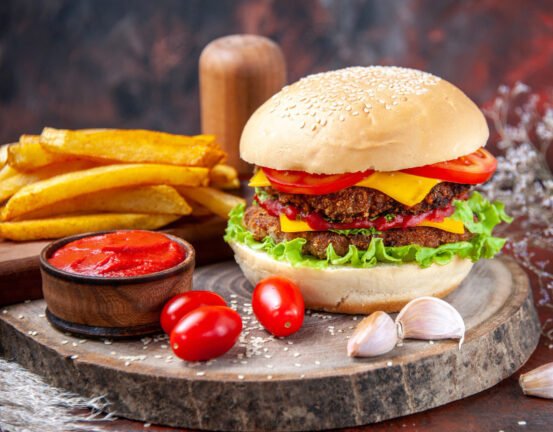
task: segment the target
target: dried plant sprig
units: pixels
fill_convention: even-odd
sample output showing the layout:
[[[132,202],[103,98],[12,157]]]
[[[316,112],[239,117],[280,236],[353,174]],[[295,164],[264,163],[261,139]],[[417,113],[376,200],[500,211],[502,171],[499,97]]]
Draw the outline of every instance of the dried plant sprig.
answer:
[[[507,244],[506,251],[512,254],[521,265],[536,276],[539,290],[538,307],[553,308],[553,274],[547,270],[551,267],[549,261],[545,261],[532,251],[543,250],[545,255],[553,253],[553,228],[550,223],[553,219],[553,177],[547,164],[546,155],[553,142],[553,99],[549,99],[543,94],[534,94],[528,86],[522,83],[517,83],[512,87],[500,86],[497,96],[489,108],[483,110],[491,121],[497,135],[497,147],[504,154],[498,155],[498,169],[491,181],[479,188],[490,199],[504,202],[508,213],[519,218],[514,228],[510,228],[509,234],[510,240]],[[543,335],[549,340],[548,346],[553,348],[553,334],[552,323],[546,321],[543,325]]]
[[[103,413],[108,403],[101,397],[87,399],[51,386],[44,382],[42,378],[28,371],[16,363],[7,361],[0,358],[0,419],[0,430],[15,432],[21,431],[40,432],[60,431],[91,432],[105,430],[99,427],[99,423],[115,419],[112,415]],[[84,417],[81,410],[89,410],[90,414]]]

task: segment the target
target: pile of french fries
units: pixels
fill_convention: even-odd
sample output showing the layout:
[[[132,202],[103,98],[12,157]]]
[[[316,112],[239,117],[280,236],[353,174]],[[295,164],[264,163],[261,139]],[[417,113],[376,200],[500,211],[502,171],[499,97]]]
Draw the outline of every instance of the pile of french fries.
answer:
[[[64,130],[45,128],[41,135],[22,135],[18,143],[0,147],[0,202],[4,203],[0,211],[0,238],[21,241],[57,238],[90,231],[118,229],[158,229],[186,215],[200,216],[215,214],[226,218],[229,211],[244,200],[221,190],[237,188],[239,183],[235,169],[223,163],[225,154],[210,135],[186,136],[143,130],[90,129],[86,130]]]

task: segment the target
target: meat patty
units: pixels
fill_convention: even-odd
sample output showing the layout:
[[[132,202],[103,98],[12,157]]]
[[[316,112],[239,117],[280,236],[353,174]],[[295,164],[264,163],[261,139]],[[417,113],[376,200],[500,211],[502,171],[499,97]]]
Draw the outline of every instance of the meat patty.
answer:
[[[280,230],[280,223],[278,218],[270,215],[267,211],[258,206],[251,206],[245,211],[244,222],[245,226],[253,235],[256,240],[260,241],[269,235],[277,242],[299,238],[303,238],[307,240],[303,248],[303,253],[312,255],[321,259],[326,258],[326,249],[331,242],[338,255],[342,256],[347,253],[350,244],[354,245],[361,250],[367,249],[373,236],[360,234],[347,236],[329,231],[313,232],[285,233]],[[377,236],[382,238],[386,246],[401,246],[411,244],[416,244],[429,247],[436,247],[443,244],[469,240],[471,235],[468,231],[463,234],[456,234],[429,227],[415,227],[404,229],[392,229],[383,232]]]
[[[281,204],[294,206],[304,213],[317,212],[329,220],[344,222],[350,222],[356,219],[368,219],[391,213],[408,214],[418,214],[447,206],[453,199],[460,199],[466,195],[470,189],[470,185],[442,182],[435,186],[420,203],[412,207],[405,206],[383,193],[373,189],[362,187],[353,187],[344,189],[334,193],[323,195],[308,195],[281,193],[269,187],[262,189],[274,199],[278,199]]]

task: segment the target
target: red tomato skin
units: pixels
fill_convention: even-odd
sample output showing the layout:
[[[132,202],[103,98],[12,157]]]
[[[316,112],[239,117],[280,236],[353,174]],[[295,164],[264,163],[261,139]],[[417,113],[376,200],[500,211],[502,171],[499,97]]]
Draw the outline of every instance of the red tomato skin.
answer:
[[[372,174],[373,170],[351,173],[329,175],[321,174],[310,174],[302,171],[280,170],[262,167],[262,169],[272,186],[277,190],[281,192],[297,194],[320,195],[332,193],[352,186]]]
[[[483,148],[481,148],[472,153],[452,160],[429,165],[402,170],[405,173],[457,183],[470,184],[480,184],[489,180],[497,168],[497,161],[493,155]]]
[[[187,314],[193,310],[201,306],[227,306],[227,304],[221,296],[211,291],[190,291],[179,294],[170,299],[165,305],[161,313],[160,322],[162,328],[169,336],[177,323]]]
[[[242,321],[240,315],[231,308],[224,306],[202,306],[186,314],[177,324],[171,333],[170,343],[174,353],[180,358],[187,361],[206,361],[223,355],[234,346],[242,330]]]
[[[275,336],[280,337],[288,336],[298,331],[301,327],[303,323],[305,310],[304,299],[298,286],[290,280],[281,277],[273,276],[260,281],[256,286],[253,293],[252,302],[252,306],[255,316],[265,329]]]

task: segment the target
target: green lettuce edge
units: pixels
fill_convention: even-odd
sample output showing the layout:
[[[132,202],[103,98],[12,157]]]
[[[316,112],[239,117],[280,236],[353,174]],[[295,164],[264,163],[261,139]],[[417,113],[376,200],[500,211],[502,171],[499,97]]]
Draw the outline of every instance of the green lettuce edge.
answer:
[[[433,248],[416,245],[411,245],[395,247],[385,246],[381,238],[373,238],[367,250],[360,250],[351,244],[345,256],[338,256],[331,243],[327,249],[327,259],[321,259],[301,253],[306,240],[301,238],[276,243],[271,237],[266,237],[261,241],[256,241],[243,224],[245,206],[241,204],[231,210],[224,241],[241,243],[255,250],[264,252],[274,259],[288,262],[294,266],[300,266],[323,269],[332,266],[347,266],[357,268],[370,268],[380,263],[396,264],[405,263],[416,263],[423,269],[433,264],[446,265],[456,256],[474,261],[484,258],[493,258],[504,246],[506,239],[495,237],[491,234],[495,226],[502,222],[510,223],[512,219],[505,212],[503,203],[497,202],[490,202],[477,192],[473,192],[467,201],[454,201],[455,211],[451,218],[461,221],[473,235],[472,240],[446,244]]]

